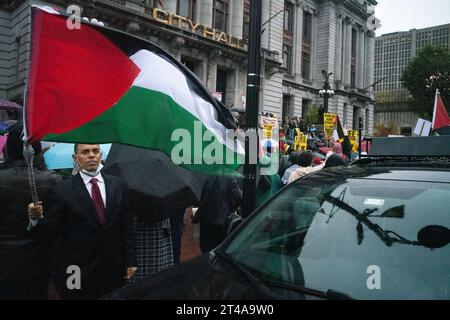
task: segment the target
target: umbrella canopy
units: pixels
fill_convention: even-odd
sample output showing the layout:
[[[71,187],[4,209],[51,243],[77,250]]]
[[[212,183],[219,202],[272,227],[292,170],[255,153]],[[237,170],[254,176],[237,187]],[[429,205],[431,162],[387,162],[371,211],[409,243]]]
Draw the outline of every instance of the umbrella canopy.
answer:
[[[73,161],[72,156],[74,152],[74,144],[68,143],[57,143],[47,151],[44,153],[44,157],[46,164],[49,169],[69,169],[73,168]],[[108,153],[111,147],[111,144],[101,144],[100,146],[103,156],[102,158],[105,159],[108,155]]]
[[[206,176],[183,168],[174,164],[169,157],[162,152],[118,144],[113,144],[103,169],[104,172],[123,178],[130,187],[130,204],[132,211],[145,220],[153,222],[167,219],[170,215],[178,210],[184,209],[197,203],[200,199],[203,186]]]
[[[0,129],[1,131],[6,130],[9,126],[10,125],[4,122],[0,122]]]
[[[20,110],[23,108],[20,105],[14,102],[4,99],[0,99],[0,109],[16,109]]]

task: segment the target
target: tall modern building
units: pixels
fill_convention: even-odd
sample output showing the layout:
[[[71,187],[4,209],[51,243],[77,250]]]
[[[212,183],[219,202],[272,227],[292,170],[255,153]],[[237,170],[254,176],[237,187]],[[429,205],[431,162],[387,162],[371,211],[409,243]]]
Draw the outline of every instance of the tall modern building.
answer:
[[[364,128],[371,135],[373,130],[373,71],[375,44],[373,17],[376,0],[262,0],[262,62],[260,111],[275,114],[280,120],[286,117],[303,117],[310,108],[321,108],[325,100],[318,94],[325,82],[324,73],[328,75],[334,94],[329,101],[328,111],[339,114],[342,122],[350,128],[356,128],[359,116],[363,118]],[[161,46],[191,69],[216,97],[220,98],[226,105],[243,108],[246,103],[246,74],[250,0],[75,0],[71,1],[53,0],[8,0],[0,2],[0,97],[19,100],[23,94],[29,48],[30,22],[29,9],[32,3],[44,4],[64,10],[70,5],[78,5],[82,10],[82,17],[95,18],[104,22],[106,26],[122,30],[149,40]]]
[[[398,129],[399,133],[410,135],[417,121],[418,116],[409,110],[407,101],[410,93],[404,87],[402,81],[400,81],[403,71],[412,59],[426,46],[438,46],[450,49],[450,24],[438,26],[422,29],[415,29],[405,32],[397,32],[384,35],[377,37],[376,41],[375,56],[375,81],[378,82],[375,86],[375,124],[394,124]]]

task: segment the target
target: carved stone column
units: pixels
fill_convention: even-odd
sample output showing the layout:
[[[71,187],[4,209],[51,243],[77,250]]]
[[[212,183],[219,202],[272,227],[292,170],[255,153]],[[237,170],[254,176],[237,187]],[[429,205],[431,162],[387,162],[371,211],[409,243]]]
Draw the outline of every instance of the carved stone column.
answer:
[[[365,55],[366,57],[365,50],[365,36],[364,31],[362,28],[358,30],[358,38],[357,59],[357,88],[363,89],[365,81],[364,77],[365,69]]]
[[[341,14],[337,13],[336,25],[336,29],[335,60],[335,64],[334,79],[338,81],[342,81],[342,41],[343,35],[344,29],[343,31],[342,24],[343,18]]]
[[[231,15],[230,24],[230,29],[228,30],[231,34],[233,36],[240,39],[242,38],[243,24],[243,22],[244,0],[234,0],[231,2],[230,0],[230,11]]]
[[[205,26],[210,27],[212,26],[212,21],[213,21],[212,17],[213,11],[213,0],[203,0],[198,3],[200,7],[200,13],[198,18],[198,22],[205,25]]]
[[[163,2],[163,9],[171,13],[176,14],[177,10],[177,0],[166,0],[164,1]]]
[[[352,25],[350,19],[346,19],[345,22],[344,26],[345,30],[344,51],[344,66],[343,70],[344,74],[343,77],[343,81],[345,85],[350,85],[351,79],[351,55],[352,33]]]
[[[366,63],[366,82],[367,86],[373,84],[374,80],[374,70],[375,40],[375,33],[373,32],[369,32],[365,35],[367,35],[367,42]],[[371,90],[369,91],[373,93],[373,87],[369,89]]]

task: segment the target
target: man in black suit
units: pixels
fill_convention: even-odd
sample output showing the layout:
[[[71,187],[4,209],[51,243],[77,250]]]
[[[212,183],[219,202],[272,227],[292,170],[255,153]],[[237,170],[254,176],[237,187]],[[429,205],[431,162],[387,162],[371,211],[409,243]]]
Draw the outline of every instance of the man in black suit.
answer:
[[[123,285],[124,280],[132,277],[136,271],[135,242],[134,235],[132,231],[132,218],[129,210],[128,195],[128,189],[124,181],[116,177],[101,173],[101,154],[99,145],[81,144],[76,144],[73,158],[79,166],[80,172],[66,180],[50,191],[48,205],[44,211],[41,203],[37,205],[29,204],[28,211],[30,219],[29,232],[38,237],[45,238],[58,239],[55,275],[55,280],[61,299],[92,299],[97,298]]]

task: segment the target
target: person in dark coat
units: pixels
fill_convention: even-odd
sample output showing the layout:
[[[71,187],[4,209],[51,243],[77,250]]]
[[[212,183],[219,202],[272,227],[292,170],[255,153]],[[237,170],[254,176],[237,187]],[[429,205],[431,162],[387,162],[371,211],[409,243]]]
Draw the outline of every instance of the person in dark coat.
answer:
[[[329,158],[325,161],[325,165],[324,168],[328,168],[338,166],[344,166],[345,164],[341,157],[337,154],[332,154],[332,155],[328,157]]]
[[[131,278],[136,271],[135,242],[135,237],[132,231],[132,217],[130,213],[128,198],[128,187],[122,179],[101,173],[100,169],[101,155],[99,145],[76,144],[74,158],[82,171],[59,184],[49,192],[49,199],[47,203],[43,203],[45,210],[42,205],[29,204],[28,211],[30,218],[30,235],[45,239],[59,239],[56,262],[55,279],[56,285],[62,299],[92,299],[97,298],[123,285],[125,280]]]
[[[222,242],[225,238],[227,234],[224,226],[227,217],[241,204],[242,198],[242,194],[237,182],[234,178],[222,176],[212,176],[208,178],[203,187],[200,206],[194,217],[194,223],[200,222],[200,246],[202,253],[209,252]]]
[[[23,156],[23,144],[20,137],[22,129],[19,125],[10,129],[6,146],[6,161],[0,165],[0,300],[44,300],[48,298],[48,286],[51,270],[51,250],[50,243],[29,235],[26,230],[29,222],[26,212],[26,206],[31,200],[31,193],[28,178],[27,165]],[[45,170],[40,152],[40,142],[33,145],[35,153],[35,160],[34,170],[37,193],[40,200],[47,201],[48,190],[52,186],[62,181],[61,177],[53,171]]]

